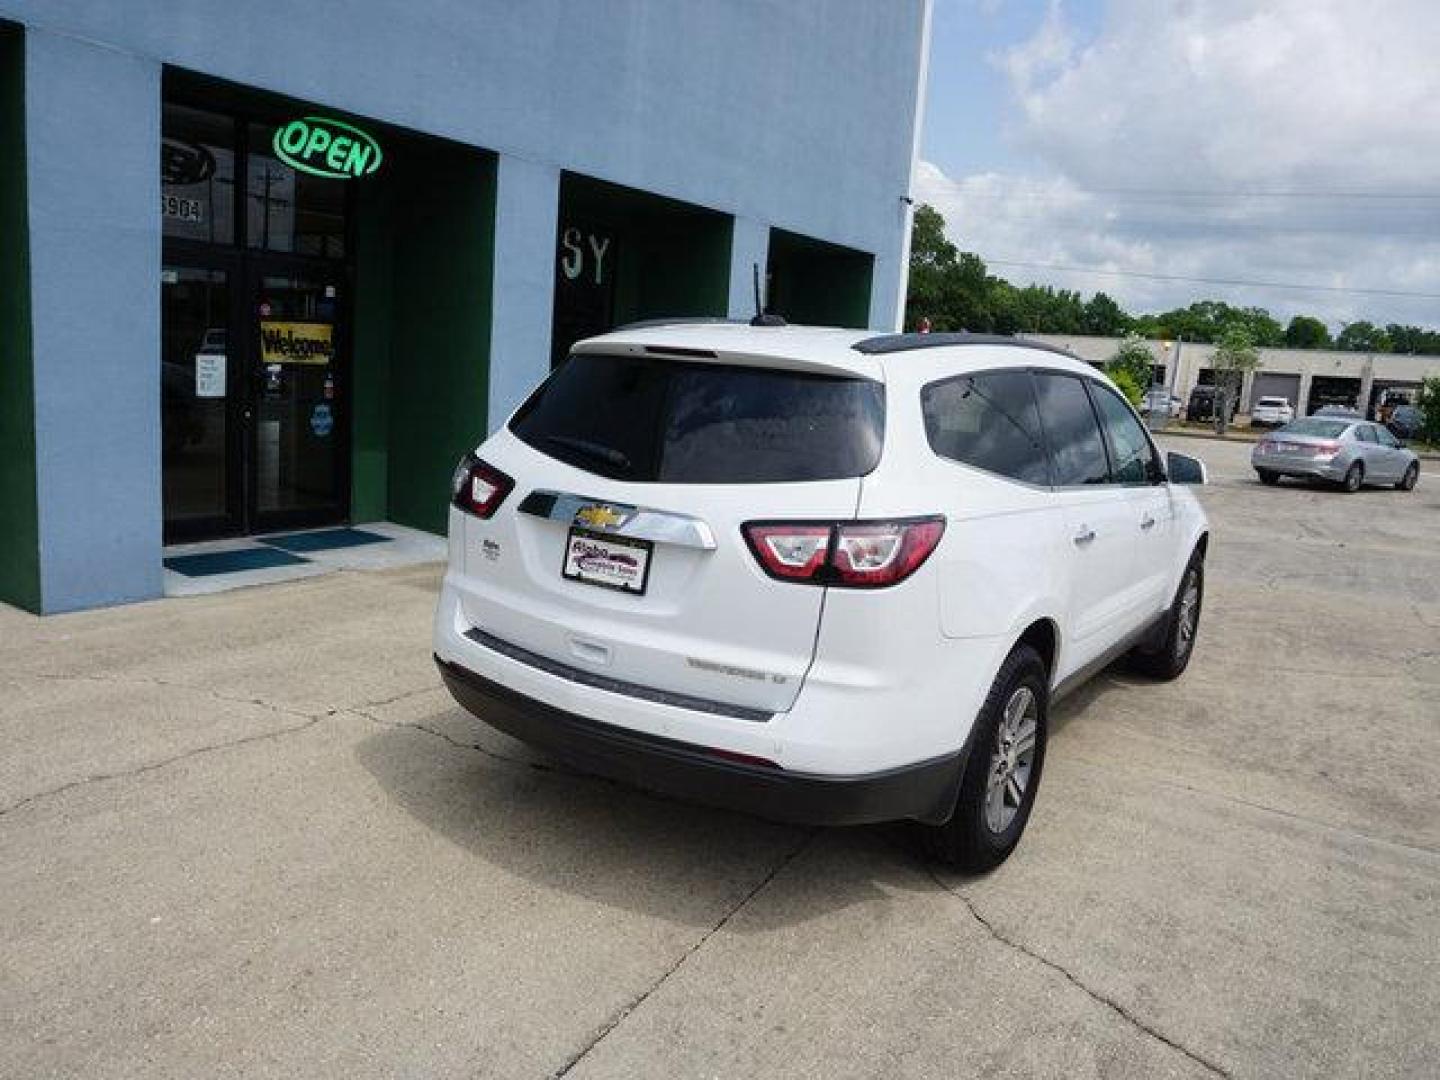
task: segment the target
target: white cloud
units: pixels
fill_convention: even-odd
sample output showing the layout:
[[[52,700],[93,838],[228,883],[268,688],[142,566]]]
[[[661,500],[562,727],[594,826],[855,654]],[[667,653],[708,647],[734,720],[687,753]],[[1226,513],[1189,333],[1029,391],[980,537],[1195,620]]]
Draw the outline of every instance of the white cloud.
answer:
[[[943,211],[956,242],[989,258],[1196,277],[1308,283],[1440,294],[1440,199],[1329,197],[1440,194],[1440,7],[1434,0],[1269,0],[1263,7],[1234,0],[1111,0],[1098,35],[1082,42],[1057,0],[1032,37],[993,59],[1012,91],[1018,145],[1036,165],[1024,175],[984,174],[953,178],[926,162],[917,175],[917,197]],[[995,267],[1007,277],[1108,292],[1137,309],[1167,307],[1207,295],[1266,306],[1280,315],[1311,310],[1333,321],[1360,317],[1440,325],[1440,304],[1432,300],[1250,289]],[[1255,197],[1276,192],[1305,192],[1311,197]],[[932,117],[944,117],[946,103],[932,102]]]

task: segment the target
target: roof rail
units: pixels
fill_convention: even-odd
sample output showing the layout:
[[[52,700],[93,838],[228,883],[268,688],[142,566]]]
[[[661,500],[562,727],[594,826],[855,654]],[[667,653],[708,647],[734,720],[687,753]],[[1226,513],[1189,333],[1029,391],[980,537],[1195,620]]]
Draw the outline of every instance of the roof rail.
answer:
[[[866,355],[881,355],[930,348],[979,345],[1003,345],[1027,348],[1053,353],[1077,360],[1082,358],[1064,348],[1037,341],[1005,335],[962,332],[932,333],[894,333],[867,338],[853,344],[852,349]]]

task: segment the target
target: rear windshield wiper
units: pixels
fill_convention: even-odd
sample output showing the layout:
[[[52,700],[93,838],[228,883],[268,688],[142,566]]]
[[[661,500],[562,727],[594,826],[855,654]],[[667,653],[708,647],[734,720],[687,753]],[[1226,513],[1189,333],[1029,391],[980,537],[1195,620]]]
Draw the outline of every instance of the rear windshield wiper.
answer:
[[[563,435],[548,435],[544,437],[547,442],[571,449],[595,460],[601,461],[614,468],[628,472],[632,471],[632,463],[628,455],[615,448],[581,438]]]

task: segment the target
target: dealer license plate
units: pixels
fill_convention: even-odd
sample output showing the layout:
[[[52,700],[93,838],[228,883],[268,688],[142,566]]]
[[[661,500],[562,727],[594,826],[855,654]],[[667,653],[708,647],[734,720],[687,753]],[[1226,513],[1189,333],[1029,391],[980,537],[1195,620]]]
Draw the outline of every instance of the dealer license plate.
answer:
[[[566,579],[580,581],[637,595],[645,594],[653,548],[651,541],[601,534],[578,528],[571,528],[568,535],[562,572]]]

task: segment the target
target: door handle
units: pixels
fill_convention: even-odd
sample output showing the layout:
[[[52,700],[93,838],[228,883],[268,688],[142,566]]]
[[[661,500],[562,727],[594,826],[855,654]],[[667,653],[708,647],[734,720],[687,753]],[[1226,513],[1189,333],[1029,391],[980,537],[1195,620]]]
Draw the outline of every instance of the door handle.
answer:
[[[1140,528],[1143,530],[1148,530],[1154,527],[1156,523],[1156,519],[1148,514],[1140,521]]]
[[[1085,546],[1092,542],[1096,536],[1095,531],[1087,526],[1083,526],[1081,530],[1073,538],[1074,543],[1078,546]]]

